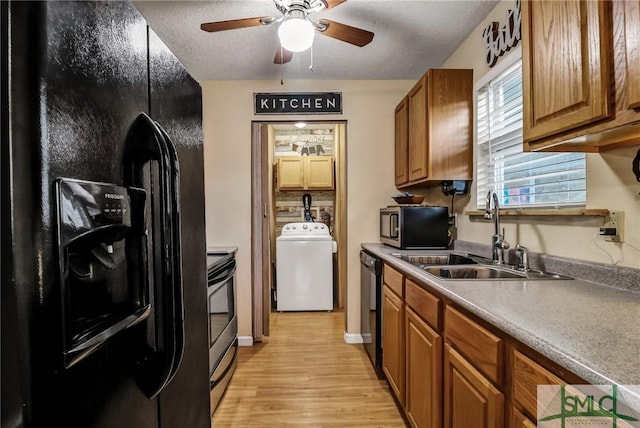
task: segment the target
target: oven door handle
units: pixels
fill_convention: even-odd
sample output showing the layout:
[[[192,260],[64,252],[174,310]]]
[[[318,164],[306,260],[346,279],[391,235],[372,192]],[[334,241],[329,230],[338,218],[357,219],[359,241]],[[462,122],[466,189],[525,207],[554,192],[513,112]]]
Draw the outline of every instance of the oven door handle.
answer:
[[[208,283],[212,285],[222,282],[232,277],[236,270],[236,264],[235,260],[232,260],[225,269],[224,269],[211,278],[208,278]]]
[[[234,370],[234,361],[237,357],[237,339],[235,339],[226,351],[217,367],[214,370],[209,380],[210,384],[210,390],[216,387],[218,383],[228,375],[231,370]],[[220,373],[221,366],[223,369],[222,373]]]

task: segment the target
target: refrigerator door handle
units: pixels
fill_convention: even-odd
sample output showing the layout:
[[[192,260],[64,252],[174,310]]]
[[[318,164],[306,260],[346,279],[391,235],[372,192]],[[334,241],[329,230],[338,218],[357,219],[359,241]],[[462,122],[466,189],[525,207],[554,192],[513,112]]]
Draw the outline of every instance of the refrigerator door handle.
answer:
[[[173,303],[174,307],[173,323],[174,323],[173,331],[175,343],[174,350],[173,363],[166,380],[165,385],[175,376],[181,363],[184,351],[184,297],[182,273],[182,264],[180,208],[180,171],[177,150],[167,134],[161,126],[156,122],[157,129],[160,133],[161,141],[163,141],[168,154],[170,167],[170,173],[169,180],[172,186],[173,196],[171,201],[173,205],[173,215],[170,220],[173,237],[173,254],[172,254],[174,266],[174,279],[170,299],[167,304]]]
[[[159,182],[157,186],[151,184],[149,191],[152,207],[156,198],[159,202],[158,219],[159,234],[152,230],[154,248],[151,252],[154,258],[152,266],[160,266],[160,277],[157,284],[153,277],[153,273],[149,275],[155,301],[155,338],[148,338],[152,343],[146,345],[137,363],[138,385],[147,397],[152,398],[159,394],[171,380],[178,370],[184,350],[184,317],[180,217],[180,202],[179,165],[176,149],[165,132],[146,114],[140,113],[132,125],[128,133],[125,153],[125,181],[131,181],[127,184],[145,188],[145,181],[150,181],[143,168],[151,161],[156,161],[158,165]]]

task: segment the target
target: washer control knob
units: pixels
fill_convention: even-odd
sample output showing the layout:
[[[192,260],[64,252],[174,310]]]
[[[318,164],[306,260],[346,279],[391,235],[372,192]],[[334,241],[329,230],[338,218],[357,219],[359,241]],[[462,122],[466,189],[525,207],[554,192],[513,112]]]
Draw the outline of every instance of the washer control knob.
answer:
[[[307,224],[303,225],[303,229],[305,229],[305,230],[309,227],[306,225]]]

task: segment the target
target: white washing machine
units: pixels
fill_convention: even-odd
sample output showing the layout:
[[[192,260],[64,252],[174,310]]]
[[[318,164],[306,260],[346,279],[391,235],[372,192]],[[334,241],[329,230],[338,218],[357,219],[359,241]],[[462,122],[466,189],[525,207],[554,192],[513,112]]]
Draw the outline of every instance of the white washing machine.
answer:
[[[285,224],[280,235],[276,239],[276,295],[278,311],[294,311],[333,310],[333,253],[337,253],[337,245],[331,236],[328,228],[324,223],[305,222]]]

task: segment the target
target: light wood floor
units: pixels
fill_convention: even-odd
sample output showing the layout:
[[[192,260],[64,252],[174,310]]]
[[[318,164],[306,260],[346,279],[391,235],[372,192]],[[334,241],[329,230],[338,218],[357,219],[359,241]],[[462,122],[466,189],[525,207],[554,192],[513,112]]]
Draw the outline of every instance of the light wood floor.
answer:
[[[250,347],[240,347],[237,368],[228,388],[212,420],[212,427],[271,427],[294,426],[317,427],[406,427],[392,397],[386,382],[377,378],[362,345],[349,345],[344,342],[344,312],[309,312],[271,314],[271,335],[266,342]]]

